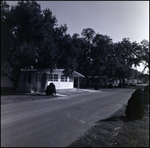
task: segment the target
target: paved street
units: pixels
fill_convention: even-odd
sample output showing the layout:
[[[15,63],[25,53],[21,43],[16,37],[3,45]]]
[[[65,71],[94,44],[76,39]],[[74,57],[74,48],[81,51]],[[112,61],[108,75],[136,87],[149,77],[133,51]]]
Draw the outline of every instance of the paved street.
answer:
[[[1,147],[8,147],[64,147],[69,145],[76,140],[81,136],[91,127],[96,124],[95,122],[101,119],[107,118],[116,111],[121,108],[123,104],[127,104],[128,100],[135,89],[103,89],[96,92],[91,92],[69,96],[57,97],[53,99],[47,99],[31,101],[26,102],[3,105],[1,105]]]

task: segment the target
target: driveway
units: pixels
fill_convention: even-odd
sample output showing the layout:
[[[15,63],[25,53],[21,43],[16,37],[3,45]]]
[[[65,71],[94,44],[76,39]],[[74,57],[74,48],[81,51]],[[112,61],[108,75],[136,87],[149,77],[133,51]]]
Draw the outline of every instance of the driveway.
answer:
[[[11,104],[1,105],[1,147],[8,147],[65,147],[69,145],[76,140],[81,136],[91,127],[96,124],[95,122],[101,119],[107,118],[108,117],[122,107],[122,105],[126,104],[131,95],[135,89],[106,89],[101,90],[68,96],[58,97],[51,99],[47,99],[31,101]]]

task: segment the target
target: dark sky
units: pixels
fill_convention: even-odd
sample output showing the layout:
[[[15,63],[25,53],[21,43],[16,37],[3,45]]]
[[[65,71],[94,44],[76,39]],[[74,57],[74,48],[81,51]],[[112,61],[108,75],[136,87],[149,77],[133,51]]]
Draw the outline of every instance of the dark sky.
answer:
[[[113,42],[117,42],[122,40],[124,38],[130,38],[131,42],[135,41],[139,43],[144,39],[148,40],[149,42],[149,1],[36,1],[41,5],[41,9],[43,10],[47,8],[51,10],[53,15],[56,16],[59,25],[62,24],[67,24],[68,29],[67,34],[68,32],[71,36],[75,33],[77,33],[81,35],[82,30],[86,28],[92,28],[97,33],[110,36],[113,40]],[[11,5],[16,5],[18,1],[6,1]]]

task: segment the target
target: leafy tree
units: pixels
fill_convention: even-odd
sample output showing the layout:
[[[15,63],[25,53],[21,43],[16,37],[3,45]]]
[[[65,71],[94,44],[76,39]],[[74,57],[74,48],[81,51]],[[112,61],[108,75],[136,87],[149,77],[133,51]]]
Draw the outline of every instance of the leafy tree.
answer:
[[[120,82],[122,82],[121,79],[123,80],[123,85],[125,85],[125,78],[129,78],[130,77],[132,73],[131,69],[132,65],[136,65],[135,66],[139,65],[140,61],[140,60],[137,55],[138,51],[141,49],[140,45],[135,42],[131,43],[129,39],[130,38],[123,38],[123,40],[122,41],[115,44],[114,43],[115,53],[116,51],[116,56],[115,58],[117,62],[116,61],[116,66],[114,68],[116,72],[115,73],[116,77],[120,79]]]
[[[83,41],[79,34],[76,33],[72,35],[72,38],[70,35],[66,34],[63,39],[63,47],[62,45],[63,52],[62,52],[58,62],[59,64],[58,68],[64,68],[65,70],[64,69],[64,74],[68,76],[72,76],[73,75],[73,71],[75,70],[79,70],[81,57],[82,49],[84,49],[83,46]]]
[[[146,40],[142,40],[141,43],[142,48],[141,51],[141,60],[144,65],[145,65],[143,71],[144,72],[147,67],[149,71],[149,53],[150,55],[149,48],[149,42]]]
[[[126,63],[124,58],[123,55],[123,51],[121,47],[121,43],[117,42],[119,43],[115,43],[113,46],[113,50],[111,51],[113,51],[110,57],[111,58],[110,65],[110,69],[111,67],[112,71],[110,71],[111,75],[109,75],[119,79],[120,81],[120,85],[122,85],[122,79],[129,77],[131,73],[130,72],[130,66]]]
[[[148,41],[144,40],[141,43],[141,45],[135,42],[131,43],[128,38],[124,38],[121,42],[113,44],[112,40],[109,36],[100,34],[96,34],[94,30],[90,28],[85,28],[81,33],[81,38],[79,34],[75,34],[71,37],[70,35],[66,33],[67,29],[66,24],[58,26],[56,17],[52,15],[52,11],[50,9],[46,9],[42,11],[40,6],[37,2],[33,1],[18,1],[17,6],[9,6],[6,1],[2,1],[1,4],[1,68],[1,74],[10,78],[14,84],[14,88],[16,89],[18,84],[19,78],[20,73],[22,68],[33,66],[38,69],[50,69],[52,72],[54,68],[65,68],[64,75],[70,75],[75,70],[81,72],[86,78],[87,85],[92,78],[96,75],[105,75],[109,77],[125,78],[130,75],[131,66],[134,64],[136,66],[141,62],[145,63],[145,68],[148,67],[149,69],[149,45]],[[88,76],[92,76],[90,80]]]
[[[90,28],[85,28],[87,29],[83,29],[83,31],[81,33],[82,36],[80,42],[81,40],[81,47],[80,56],[78,57],[81,57],[77,59],[79,59],[78,62],[78,71],[82,73],[85,76],[87,84],[88,87],[89,80],[88,76],[91,74],[92,64],[91,66],[92,61],[91,52],[93,44],[93,40],[95,33],[95,31],[94,30]]]
[[[45,68],[54,69],[56,66],[56,56],[57,42],[53,39],[56,38],[57,32],[56,30],[60,29],[60,30],[65,28],[61,27],[56,27],[57,20],[53,15],[52,17],[52,12],[48,9],[42,11],[39,4],[34,1],[29,2],[29,1],[23,2],[25,1],[19,1],[16,6],[12,6],[9,10],[9,5],[3,1],[1,4],[1,8],[2,12],[1,17],[2,26],[1,31],[2,29],[1,50],[2,56],[3,56],[1,65],[2,69],[2,74],[10,78],[14,84],[15,91],[18,85],[19,77],[22,68],[33,66],[41,69]]]
[[[12,6],[11,9],[7,9],[7,11],[4,11],[2,15],[6,13],[7,15],[3,21],[2,20],[2,24],[9,24],[7,25],[3,25],[2,28],[4,36],[2,34],[2,39],[1,52],[6,54],[5,55],[5,62],[3,59],[2,66],[2,74],[10,78],[10,79],[14,84],[14,91],[17,88],[20,74],[21,72],[21,68],[27,67],[33,65],[35,62],[35,58],[38,40],[36,39],[39,37],[36,29],[40,26],[39,18],[41,17],[40,12],[41,14],[40,5],[33,1],[34,2],[27,2],[19,1],[17,5],[16,6]],[[1,7],[9,7],[4,4],[6,3],[2,3]],[[4,47],[7,40],[7,46],[8,44],[7,49]]]
[[[92,41],[94,37],[95,33],[96,32],[92,29],[90,28],[86,28],[82,30],[81,34],[87,42],[88,44],[87,48],[90,50],[90,42],[92,45]]]
[[[56,52],[58,52],[57,47],[57,42],[55,40],[57,34],[58,34],[56,30],[57,21],[55,17],[53,16],[51,11],[49,10],[51,9],[45,9],[43,12],[42,19],[38,21],[41,21],[40,25],[40,29],[38,33],[40,36],[40,40],[38,44],[37,44],[38,46],[36,52],[36,64],[35,62],[34,67],[40,69],[44,69],[46,68],[51,70],[52,71],[57,66],[56,63]]]
[[[132,63],[134,67],[139,66],[139,65],[141,61],[141,49],[142,49],[140,44],[136,42],[132,42],[131,45],[132,43],[131,47],[132,45],[132,51],[134,51],[130,54],[132,54],[132,58],[130,58],[130,63]]]
[[[109,36],[100,34],[96,34],[95,38],[93,40],[93,44],[94,44],[93,48],[92,53],[91,52],[93,58],[92,63],[93,67],[94,71],[93,69],[94,72],[92,76],[93,78],[96,75],[102,75],[100,76],[105,75],[110,76],[109,70],[111,69],[111,68],[109,64],[111,61],[110,57],[111,59],[112,45],[113,45],[112,40]]]
[[[9,9],[10,7],[8,3],[4,1],[1,1],[1,38],[2,36],[1,41],[1,49],[4,49],[2,50],[1,51],[1,68],[3,64],[7,61],[6,56],[7,58],[7,53],[9,49],[10,45],[11,47],[11,41],[10,43],[12,35],[10,31],[8,30],[11,28],[12,24],[9,20],[8,18],[11,18],[11,16],[9,12]],[[10,36],[9,38],[7,37]]]
[[[72,46],[72,40],[70,35],[66,34],[62,39],[62,40],[59,45],[60,46],[60,50],[62,50],[62,51],[59,56],[58,61],[58,68],[66,69],[64,70],[64,74],[68,76],[71,75],[72,75],[72,73],[75,69],[75,57],[76,59],[75,54],[76,54],[73,49]]]

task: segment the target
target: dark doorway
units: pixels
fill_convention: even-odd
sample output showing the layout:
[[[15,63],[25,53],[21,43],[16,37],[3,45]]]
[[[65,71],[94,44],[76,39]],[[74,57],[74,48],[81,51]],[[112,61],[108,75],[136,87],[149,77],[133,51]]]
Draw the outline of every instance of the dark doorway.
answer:
[[[45,89],[45,86],[47,78],[47,74],[43,74],[42,76],[41,89]]]

